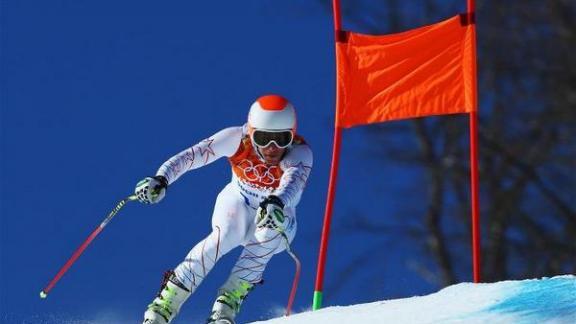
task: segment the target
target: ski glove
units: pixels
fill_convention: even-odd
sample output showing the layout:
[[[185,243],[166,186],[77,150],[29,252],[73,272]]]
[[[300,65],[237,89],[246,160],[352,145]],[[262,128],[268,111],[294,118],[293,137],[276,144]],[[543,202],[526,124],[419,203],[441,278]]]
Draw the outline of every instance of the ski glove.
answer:
[[[168,182],[166,178],[162,176],[156,176],[152,177],[148,177],[138,182],[135,189],[135,193],[139,201],[146,204],[154,204],[160,202],[164,198],[168,184]]]
[[[258,229],[264,228],[268,228],[283,232],[285,228],[284,204],[281,199],[274,195],[270,195],[260,203],[259,207],[257,211],[256,220],[256,224]]]

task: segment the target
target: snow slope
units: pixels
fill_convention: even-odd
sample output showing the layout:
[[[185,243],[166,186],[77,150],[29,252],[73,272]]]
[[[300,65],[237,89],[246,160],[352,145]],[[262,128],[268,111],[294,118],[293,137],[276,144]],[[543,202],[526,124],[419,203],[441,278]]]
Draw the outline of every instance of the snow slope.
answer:
[[[487,284],[464,283],[451,286],[431,295],[348,306],[329,307],[315,312],[307,312],[256,323],[279,324],[310,324],[387,323],[532,323],[565,323],[576,324],[576,276],[566,275],[536,280],[509,281]]]

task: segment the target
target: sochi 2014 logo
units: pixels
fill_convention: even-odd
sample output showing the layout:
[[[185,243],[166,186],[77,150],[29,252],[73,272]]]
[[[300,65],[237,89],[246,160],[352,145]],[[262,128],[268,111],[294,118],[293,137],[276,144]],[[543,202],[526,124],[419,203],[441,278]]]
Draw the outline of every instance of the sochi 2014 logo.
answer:
[[[272,185],[279,180],[280,174],[280,170],[278,166],[268,166],[262,163],[254,164],[254,162],[247,159],[243,160],[236,165],[243,171],[244,179],[250,182],[257,182],[263,185],[268,186]]]

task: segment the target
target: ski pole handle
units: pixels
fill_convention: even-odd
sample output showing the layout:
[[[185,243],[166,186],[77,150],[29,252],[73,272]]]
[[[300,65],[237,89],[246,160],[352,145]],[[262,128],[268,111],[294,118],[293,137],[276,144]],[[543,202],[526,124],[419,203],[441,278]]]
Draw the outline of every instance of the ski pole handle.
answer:
[[[47,297],[47,295],[60,279],[75,262],[87,247],[112,219],[123,207],[127,202],[137,200],[137,195],[132,195],[120,201],[117,205],[109,214],[104,220],[87,238],[73,254],[69,259],[62,267],[56,275],[52,280],[40,293],[40,297],[43,299]]]

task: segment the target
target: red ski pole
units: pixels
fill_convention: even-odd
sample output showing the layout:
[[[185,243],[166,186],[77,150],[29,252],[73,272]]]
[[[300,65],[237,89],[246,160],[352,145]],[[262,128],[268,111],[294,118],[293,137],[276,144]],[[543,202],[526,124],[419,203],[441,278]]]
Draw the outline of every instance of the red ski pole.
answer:
[[[103,229],[122,208],[128,201],[132,201],[137,199],[137,195],[132,195],[120,201],[117,205],[109,214],[104,220],[88,237],[73,254],[70,258],[59,271],[49,284],[40,292],[40,297],[44,299],[50,291],[78,258],[83,252],[86,248]]]
[[[289,241],[285,233],[284,232],[280,232],[284,238],[286,243],[286,249],[287,253],[291,256],[295,263],[296,267],[294,278],[286,309],[285,316],[289,316],[291,314],[291,310],[295,297],[299,281],[300,274],[301,270],[301,263],[295,254],[291,249]]]

